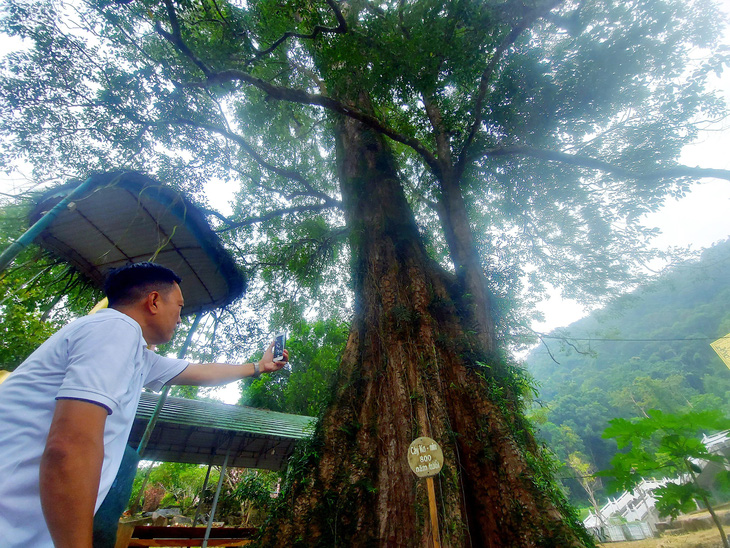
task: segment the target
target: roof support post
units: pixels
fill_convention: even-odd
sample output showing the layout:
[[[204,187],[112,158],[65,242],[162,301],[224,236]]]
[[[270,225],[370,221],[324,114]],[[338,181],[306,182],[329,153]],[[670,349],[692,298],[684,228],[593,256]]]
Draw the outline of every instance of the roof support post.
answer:
[[[196,509],[196,512],[193,521],[192,525],[194,528],[196,524],[200,515],[200,511],[202,506],[203,500],[203,495],[207,487],[212,467],[212,462],[208,465],[203,487],[201,490],[199,503]],[[215,454],[211,455],[211,460],[215,455]]]
[[[202,545],[202,548],[207,548],[210,534],[212,526],[222,485],[223,479],[225,475],[227,465],[231,450],[230,444],[226,454],[223,465],[222,465],[214,499],[212,505],[211,511]]]
[[[67,207],[69,203],[88,188],[92,183],[93,178],[89,178],[72,191],[49,211],[43,215],[40,219],[3,252],[0,256],[0,272],[6,269],[20,252],[32,242],[58,215],[61,211]]]
[[[170,386],[168,383],[164,388],[159,398],[153,413],[137,448],[138,455],[142,456],[145,450],[165,402],[169,393]],[[178,354],[178,359],[184,359],[193,336],[197,329],[203,314],[198,312],[195,317],[193,322],[188,332],[183,345]]]

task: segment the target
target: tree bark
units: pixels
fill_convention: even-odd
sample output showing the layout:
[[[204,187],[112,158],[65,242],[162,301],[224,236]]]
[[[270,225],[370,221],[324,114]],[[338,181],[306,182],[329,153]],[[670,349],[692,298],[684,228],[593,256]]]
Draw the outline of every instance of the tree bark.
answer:
[[[424,435],[434,438],[443,448],[445,461],[441,474],[435,478],[441,545],[446,547],[467,546],[578,546],[591,543],[565,514],[547,477],[539,450],[519,409],[518,386],[507,365],[494,359],[494,354],[470,330],[469,312],[462,309],[462,284],[429,259],[398,178],[396,166],[382,136],[354,119],[341,117],[336,124],[339,172],[344,205],[351,236],[353,283],[356,297],[354,321],[343,357],[333,402],[320,420],[315,437],[290,464],[287,489],[277,513],[265,529],[261,542],[267,546],[430,546],[431,531],[426,484],[410,471],[406,452],[413,439]]]
[[[483,268],[476,247],[468,218],[468,214],[459,182],[451,169],[442,170],[440,179],[441,197],[438,210],[445,236],[458,279],[462,288],[462,298],[464,302],[464,311],[470,319],[471,329],[477,336],[480,343],[486,351],[493,353],[497,351],[497,345],[491,295],[489,291]]]

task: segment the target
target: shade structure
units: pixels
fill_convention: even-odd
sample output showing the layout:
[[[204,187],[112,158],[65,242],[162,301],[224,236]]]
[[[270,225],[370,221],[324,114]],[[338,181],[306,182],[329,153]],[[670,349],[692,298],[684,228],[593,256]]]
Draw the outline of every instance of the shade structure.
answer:
[[[36,238],[38,244],[70,263],[96,286],[100,288],[109,270],[132,262],[153,261],[174,270],[183,279],[181,286],[185,300],[183,315],[200,312],[228,305],[244,292],[246,284],[245,278],[208,224],[201,211],[179,192],[138,172],[112,172],[91,176],[87,190],[74,198]],[[30,215],[31,222],[35,223],[81,183],[74,182],[51,190],[41,197]]]
[[[277,470],[283,468],[297,441],[311,436],[317,420],[311,417],[281,413],[248,407],[180,398],[168,397],[147,446],[144,458],[155,461],[221,465],[230,448],[228,466]],[[158,399],[158,395],[146,392],[142,395],[129,441],[132,447],[137,447]]]

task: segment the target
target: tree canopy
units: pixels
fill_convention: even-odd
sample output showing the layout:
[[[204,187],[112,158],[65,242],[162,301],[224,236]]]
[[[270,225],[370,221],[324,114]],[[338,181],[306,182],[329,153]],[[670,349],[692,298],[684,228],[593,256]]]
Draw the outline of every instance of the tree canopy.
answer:
[[[488,268],[491,289],[514,309],[516,298],[534,299],[547,281],[563,288],[568,295],[592,299],[635,282],[648,251],[643,247],[649,234],[637,222],[640,214],[657,208],[666,194],[682,194],[695,177],[726,174],[682,167],[676,162],[681,147],[696,135],[696,121],[723,115],[723,101],[704,89],[709,73],[721,70],[727,58],[715,45],[725,21],[706,2],[638,1],[524,2],[400,2],[339,4],[335,1],[243,4],[216,2],[100,2],[8,2],[1,27],[4,33],[21,38],[27,48],[6,57],[0,94],[0,123],[3,129],[2,160],[8,170],[20,159],[32,166],[35,180],[55,180],[112,167],[140,169],[193,192],[204,201],[203,182],[214,178],[241,185],[231,218],[217,220],[250,269],[261,275],[267,295],[291,304],[289,320],[302,310],[322,308],[324,293],[330,309],[347,305],[345,243],[341,201],[333,167],[334,143],[326,121],[332,112],[355,117],[390,137],[414,212],[434,258],[458,271],[468,260],[455,241],[454,200],[464,200],[481,267]],[[367,90],[372,112],[346,104],[349,94]]]

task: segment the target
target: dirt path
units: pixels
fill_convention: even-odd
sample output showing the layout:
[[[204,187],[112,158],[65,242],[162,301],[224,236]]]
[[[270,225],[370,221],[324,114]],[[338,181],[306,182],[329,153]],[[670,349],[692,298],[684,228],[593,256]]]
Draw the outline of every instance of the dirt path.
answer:
[[[682,534],[669,532],[665,532],[661,537],[639,541],[621,542],[611,542],[598,545],[602,548],[724,548],[720,534],[715,526],[705,525],[710,528],[686,532]],[[726,503],[715,508],[716,512],[724,526],[726,535],[730,535],[730,504]],[[710,516],[706,511],[700,511],[680,516],[677,521],[691,521],[700,520],[707,521]],[[689,529],[699,529],[699,527],[689,527]]]
[[[693,532],[687,534],[666,536],[658,538],[627,542],[613,542],[598,545],[604,548],[722,548],[723,546],[719,531],[715,529]]]

